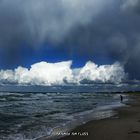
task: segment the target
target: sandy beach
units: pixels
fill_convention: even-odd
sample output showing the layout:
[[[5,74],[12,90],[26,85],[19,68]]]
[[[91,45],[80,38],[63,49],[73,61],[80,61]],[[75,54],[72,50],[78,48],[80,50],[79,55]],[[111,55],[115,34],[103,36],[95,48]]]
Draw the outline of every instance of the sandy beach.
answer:
[[[114,110],[118,112],[117,115],[110,118],[105,119],[101,120],[91,121],[83,125],[79,126],[72,131],[70,136],[67,136],[60,139],[58,140],[140,140],[140,94],[133,94],[129,95],[131,96],[133,100],[126,104],[129,106],[119,108],[119,109]]]

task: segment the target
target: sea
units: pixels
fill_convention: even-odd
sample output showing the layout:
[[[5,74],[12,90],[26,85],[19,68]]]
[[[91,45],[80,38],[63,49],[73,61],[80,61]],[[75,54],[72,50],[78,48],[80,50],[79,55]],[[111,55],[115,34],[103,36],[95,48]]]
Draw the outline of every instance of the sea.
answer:
[[[83,124],[91,120],[103,119],[115,115],[114,109],[126,105],[120,102],[120,93],[104,92],[82,92],[78,91],[74,92],[67,90],[64,92],[46,92],[48,91],[40,92],[12,92],[6,91],[0,92],[0,140],[38,140],[44,137],[49,138],[51,137],[55,139],[57,135],[61,133],[67,132],[72,129],[79,125]],[[124,94],[124,102],[128,100],[129,96],[126,94]]]

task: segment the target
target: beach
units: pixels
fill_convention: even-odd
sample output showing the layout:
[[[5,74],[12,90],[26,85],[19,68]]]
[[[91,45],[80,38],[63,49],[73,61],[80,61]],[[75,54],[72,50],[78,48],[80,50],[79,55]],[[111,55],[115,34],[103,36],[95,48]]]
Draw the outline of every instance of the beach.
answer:
[[[140,140],[140,94],[136,93],[138,94],[130,94],[131,99],[129,102],[125,103],[127,105],[124,107],[122,107],[114,110],[118,113],[115,116],[108,118],[100,120],[94,120],[80,126],[79,126],[73,130],[69,133],[71,135],[58,139],[61,140]]]
[[[100,120],[104,118],[108,118],[115,115],[114,109],[125,105],[120,102],[120,93],[98,93],[100,94],[94,93],[83,93],[79,92],[75,93],[71,92],[61,93],[26,93],[22,92],[18,93],[10,92],[0,92],[0,137],[3,140],[14,140],[18,139],[23,140],[28,139],[26,140],[39,139],[46,139],[50,138],[57,139],[63,136],[64,137],[70,133],[63,134],[63,132],[67,132],[75,128],[92,120]],[[124,94],[124,103],[130,99],[128,95]],[[84,133],[82,134],[86,135],[89,133]]]

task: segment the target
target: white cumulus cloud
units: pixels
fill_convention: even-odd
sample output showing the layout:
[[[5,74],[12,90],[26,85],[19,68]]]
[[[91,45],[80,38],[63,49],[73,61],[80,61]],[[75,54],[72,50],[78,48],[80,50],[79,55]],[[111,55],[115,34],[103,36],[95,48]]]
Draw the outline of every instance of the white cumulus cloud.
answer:
[[[99,66],[96,64],[90,61],[89,62],[88,61],[84,67],[80,69],[80,71],[78,75],[78,79],[81,81],[87,79],[85,80],[93,81],[97,81],[105,83],[108,82],[116,83],[120,83],[123,79],[125,77],[125,73],[123,67],[117,62],[112,65],[103,65]]]
[[[97,82],[108,83],[108,82],[115,83],[119,83],[124,79],[126,78],[126,74],[122,66],[117,62],[111,65],[103,65],[99,66],[93,62],[90,61],[85,64],[86,65],[81,68],[76,69],[71,69],[72,61],[65,61],[56,63],[41,62],[31,65],[31,69],[24,68],[20,66],[14,70],[1,70],[0,73],[0,82],[6,84],[12,83],[22,85],[54,85],[75,84],[79,84],[83,81]]]

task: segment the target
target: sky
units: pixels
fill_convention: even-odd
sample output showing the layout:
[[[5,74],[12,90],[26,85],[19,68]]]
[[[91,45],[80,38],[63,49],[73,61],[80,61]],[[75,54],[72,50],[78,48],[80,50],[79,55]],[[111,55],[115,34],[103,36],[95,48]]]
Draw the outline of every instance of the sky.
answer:
[[[0,73],[1,77],[0,81],[3,83],[34,84],[51,84],[74,83],[79,83],[84,80],[106,82],[112,82],[117,83],[123,80],[133,80],[135,79],[140,80],[140,16],[140,0],[85,0],[23,0],[0,0]],[[43,79],[43,74],[38,77],[34,77],[35,73],[39,73],[43,70],[45,79]],[[37,79],[37,83],[33,83],[34,79]],[[18,72],[20,76],[16,76]],[[48,77],[52,74],[52,78]],[[111,72],[108,73],[108,68]],[[41,64],[42,69],[39,68]],[[74,75],[76,70],[76,76]],[[59,76],[63,74],[63,76]]]

